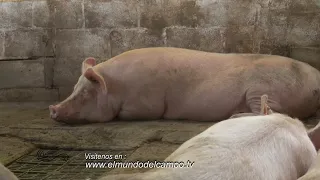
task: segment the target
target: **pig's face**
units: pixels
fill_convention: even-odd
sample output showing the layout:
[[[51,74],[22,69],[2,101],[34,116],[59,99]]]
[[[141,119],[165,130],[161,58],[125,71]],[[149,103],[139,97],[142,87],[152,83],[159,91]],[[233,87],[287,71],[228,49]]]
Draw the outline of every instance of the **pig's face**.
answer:
[[[88,58],[83,62],[82,67],[82,74],[79,79],[77,83],[74,87],[74,90],[70,96],[62,102],[56,105],[49,105],[50,117],[54,120],[70,124],[78,123],[91,122],[100,122],[107,121],[113,118],[114,113],[111,110],[112,108],[108,106],[107,88],[104,79],[97,71],[92,68],[95,64],[95,60],[92,58]]]

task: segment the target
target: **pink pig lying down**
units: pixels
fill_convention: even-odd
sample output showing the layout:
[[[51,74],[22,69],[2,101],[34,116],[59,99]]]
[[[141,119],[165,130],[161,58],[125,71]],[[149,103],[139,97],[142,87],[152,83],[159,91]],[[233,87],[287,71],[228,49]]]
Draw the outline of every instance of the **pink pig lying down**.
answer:
[[[100,180],[296,180],[305,174],[315,161],[319,147],[319,137],[320,133],[319,129],[314,129],[308,133],[303,124],[298,120],[282,114],[276,113],[268,115],[249,116],[230,119],[217,123],[184,143],[168,157],[163,162],[185,162],[190,161],[195,163],[191,168],[171,168],[153,169],[143,173],[130,174],[110,175],[101,178]]]
[[[172,119],[177,120],[182,119],[200,121],[220,121],[226,119],[235,114],[242,113],[250,113],[259,114],[260,108],[260,95],[268,94],[270,108],[276,112],[303,119],[315,115],[320,105],[319,100],[320,75],[319,71],[307,64],[285,57],[270,55],[244,54],[231,54],[213,53],[177,48],[159,47],[157,48],[146,48],[133,50],[123,53],[97,65],[94,58],[87,58],[82,65],[82,73],[72,93],[68,98],[56,105],[49,106],[51,118],[57,121],[68,123],[91,122],[105,122],[116,118],[130,120],[138,119],[142,120],[163,119]]]

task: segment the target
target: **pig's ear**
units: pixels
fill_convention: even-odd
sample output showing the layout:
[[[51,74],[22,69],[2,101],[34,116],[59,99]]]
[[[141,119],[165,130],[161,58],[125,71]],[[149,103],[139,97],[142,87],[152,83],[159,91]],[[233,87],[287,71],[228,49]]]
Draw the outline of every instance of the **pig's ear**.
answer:
[[[319,122],[316,126],[308,131],[308,135],[310,139],[314,145],[316,150],[318,151],[320,148],[320,124]]]
[[[104,79],[99,73],[92,68],[88,68],[84,73],[84,76],[89,80],[94,83],[95,83],[99,84],[102,90],[106,92],[107,91],[107,87]]]
[[[90,58],[87,58],[83,61],[82,66],[82,75],[85,71],[86,72],[87,69],[96,65],[96,60],[92,57],[88,57]]]

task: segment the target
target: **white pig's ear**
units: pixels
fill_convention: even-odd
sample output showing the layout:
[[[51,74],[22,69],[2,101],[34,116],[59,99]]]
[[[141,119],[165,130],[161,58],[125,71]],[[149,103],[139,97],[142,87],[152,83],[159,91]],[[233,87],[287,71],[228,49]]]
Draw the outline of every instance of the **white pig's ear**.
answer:
[[[82,75],[85,71],[86,72],[87,69],[96,65],[96,61],[95,58],[91,57],[87,58],[83,61],[82,66]]]
[[[320,148],[320,124],[319,122],[316,126],[308,131],[308,135],[310,139],[314,145],[316,150],[318,151]]]
[[[89,80],[94,83],[98,83],[103,91],[105,92],[107,91],[107,87],[104,79],[99,73],[92,68],[88,68],[84,73],[84,76]]]

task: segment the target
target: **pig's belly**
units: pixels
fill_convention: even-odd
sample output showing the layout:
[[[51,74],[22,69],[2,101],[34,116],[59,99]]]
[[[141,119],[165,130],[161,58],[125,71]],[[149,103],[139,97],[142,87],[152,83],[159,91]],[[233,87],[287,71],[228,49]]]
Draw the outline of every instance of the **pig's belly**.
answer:
[[[223,92],[217,92],[210,90],[207,92],[194,93],[187,98],[183,100],[178,98],[167,99],[167,108],[163,118],[166,119],[183,119],[201,121],[220,121],[229,118],[232,114],[240,112],[250,112],[249,108],[246,106],[245,99],[244,95],[243,95],[238,92],[231,92],[227,93]]]

